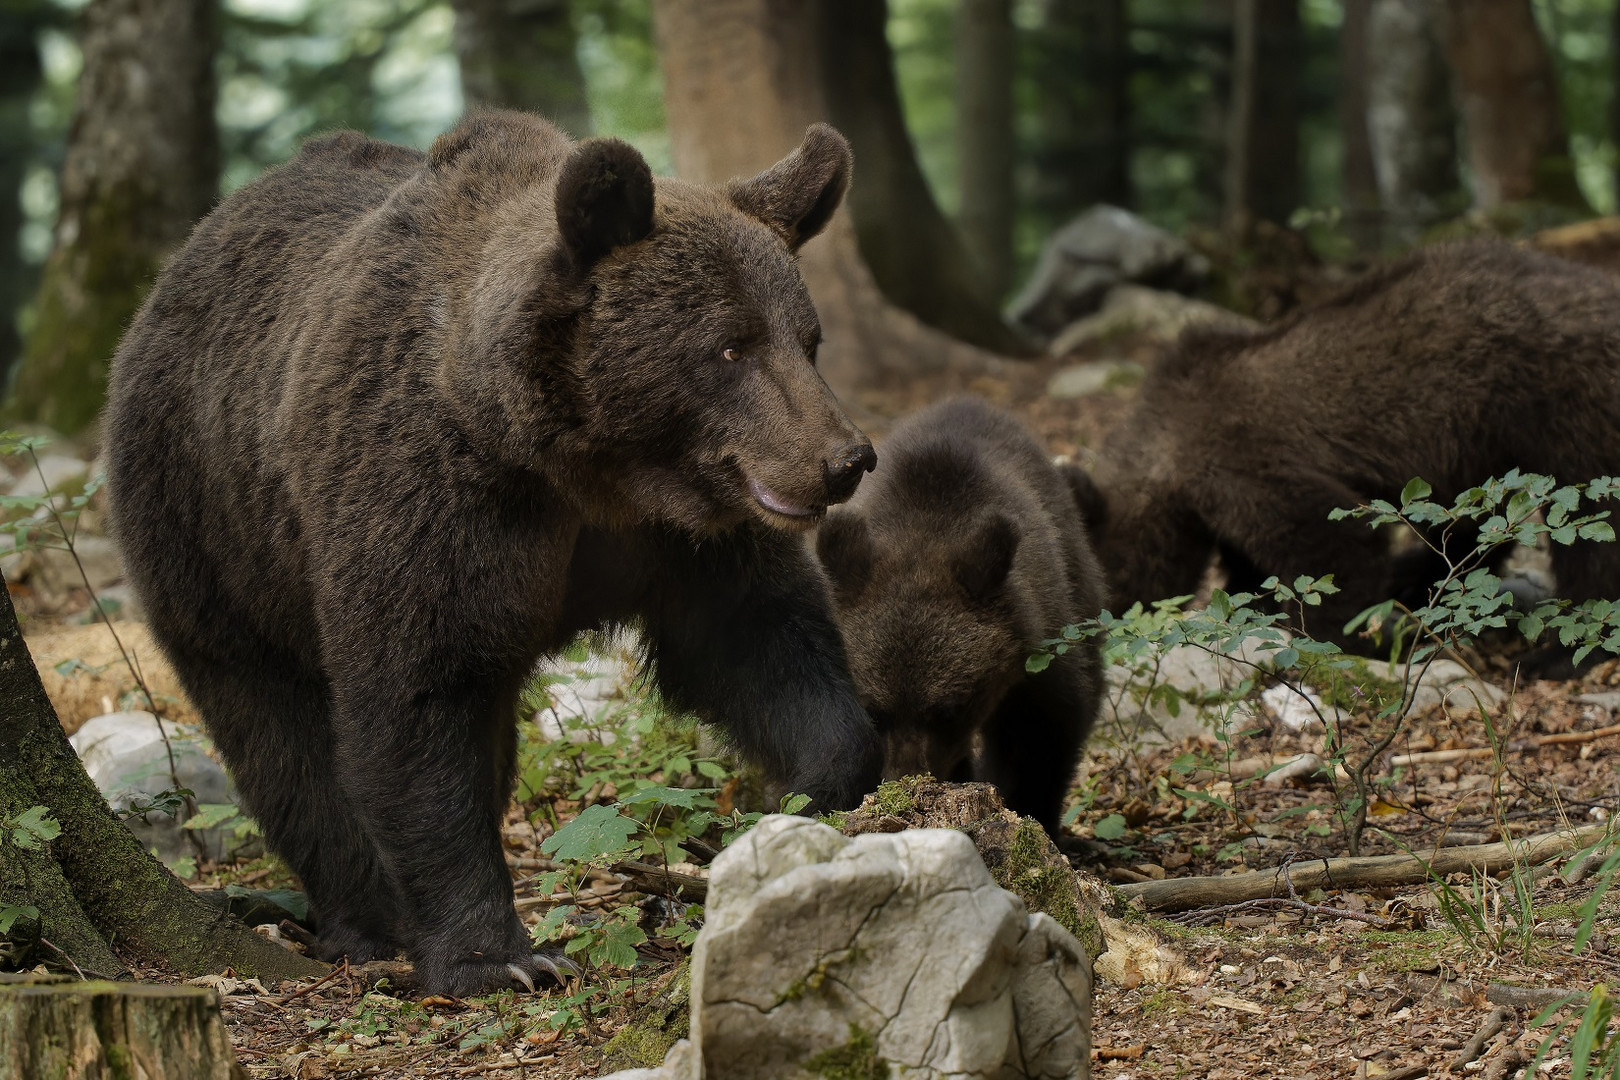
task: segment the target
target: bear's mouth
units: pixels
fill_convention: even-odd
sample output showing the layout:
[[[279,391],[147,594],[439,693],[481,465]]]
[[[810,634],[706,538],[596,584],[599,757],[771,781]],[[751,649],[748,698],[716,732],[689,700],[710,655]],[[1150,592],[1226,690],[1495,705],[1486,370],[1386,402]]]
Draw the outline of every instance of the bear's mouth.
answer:
[[[795,525],[808,526],[818,520],[825,512],[825,506],[805,506],[792,501],[774,491],[757,479],[750,476],[747,480],[747,488],[757,505],[773,516],[790,519]]]

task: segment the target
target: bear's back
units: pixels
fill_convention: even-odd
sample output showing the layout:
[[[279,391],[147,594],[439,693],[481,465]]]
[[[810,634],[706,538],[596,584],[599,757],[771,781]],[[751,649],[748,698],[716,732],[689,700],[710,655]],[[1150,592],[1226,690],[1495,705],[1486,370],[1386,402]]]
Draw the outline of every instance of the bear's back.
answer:
[[[1601,271],[1497,241],[1476,241],[1425,248],[1370,274],[1325,301],[1268,328],[1251,332],[1189,332],[1143,382],[1132,417],[1110,438],[1105,456],[1192,476],[1211,461],[1275,462],[1302,457],[1327,474],[1364,478],[1422,475],[1441,484],[1473,482],[1515,464],[1548,470],[1558,467],[1534,440],[1545,425],[1524,425],[1525,417],[1569,416],[1571,403],[1607,415],[1620,409],[1620,283]]]

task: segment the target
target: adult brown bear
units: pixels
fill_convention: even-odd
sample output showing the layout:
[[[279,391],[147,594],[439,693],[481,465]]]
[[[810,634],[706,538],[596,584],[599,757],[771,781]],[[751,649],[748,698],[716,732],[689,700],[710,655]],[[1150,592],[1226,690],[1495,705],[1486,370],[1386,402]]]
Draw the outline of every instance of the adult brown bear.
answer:
[[[1379,498],[1394,501],[1411,477],[1427,479],[1440,501],[1515,467],[1573,483],[1620,472],[1620,282],[1607,273],[1499,242],[1475,242],[1425,248],[1363,279],[1332,300],[1258,332],[1192,334],[1148,376],[1131,415],[1106,440],[1092,474],[1094,492],[1076,477],[1104,566],[1111,575],[1119,606],[1194,592],[1213,552],[1220,551],[1234,588],[1254,589],[1265,577],[1332,574],[1341,591],[1309,614],[1311,629],[1331,639],[1361,610],[1391,596],[1420,601],[1434,566],[1394,557],[1388,535],[1355,520],[1329,521],[1329,511]],[[1620,597],[1620,545],[1580,541],[1552,549],[1556,592],[1572,600]]]
[[[457,995],[530,980],[543,969],[516,914],[497,831],[513,772],[516,693],[536,659],[583,629],[633,620],[641,626],[658,686],[670,702],[715,722],[780,781],[829,809],[851,805],[878,780],[882,748],[855,693],[819,573],[798,535],[851,493],[876,458],[813,368],[819,322],[794,264],[794,251],[824,226],[847,188],[851,157],[845,140],[822,124],[772,170],[717,192],[651,176],[639,153],[615,139],[572,144],[547,122],[519,113],[478,113],[440,138],[426,155],[348,133],[322,138],[218,207],[162,275],[115,358],[106,428],[112,520],[151,623],[274,848],[286,857],[311,895],[325,956],[361,961],[407,950],[428,989]]]
[[[1103,686],[1097,641],[1082,641],[1037,674],[1026,671],[1026,660],[1065,627],[1098,615],[1106,588],[1067,478],[1016,418],[978,398],[962,397],[932,406],[902,420],[883,445],[883,464],[848,507],[831,513],[816,533],[817,551],[833,585],[837,613],[862,699],[886,741],[886,771],[891,777],[926,771],[946,780],[980,779],[996,784],[1010,809],[1035,817],[1054,837],[1083,746],[1094,724]]]

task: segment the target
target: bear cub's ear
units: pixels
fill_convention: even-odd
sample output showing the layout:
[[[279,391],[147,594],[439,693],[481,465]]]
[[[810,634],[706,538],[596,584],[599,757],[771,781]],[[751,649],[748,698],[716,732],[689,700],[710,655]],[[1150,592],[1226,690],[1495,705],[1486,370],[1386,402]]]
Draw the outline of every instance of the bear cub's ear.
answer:
[[[988,600],[999,591],[1007,580],[1021,537],[1018,526],[1005,515],[997,513],[982,522],[973,532],[972,538],[964,547],[958,557],[956,568],[957,580],[975,601]]]
[[[1103,528],[1107,515],[1107,500],[1088,471],[1076,462],[1065,458],[1054,462],[1060,474],[1069,486],[1083,522],[1089,531],[1096,532]]]
[[[871,577],[875,555],[866,519],[854,513],[834,511],[828,515],[818,527],[816,537],[817,556],[832,582],[835,593],[841,601],[850,601],[862,591]]]
[[[783,238],[790,250],[796,250],[806,241],[823,230],[841,202],[849,186],[853,157],[847,139],[826,123],[816,123],[809,127],[799,148],[766,171],[748,180],[730,182],[726,193],[737,208],[764,223]]]
[[[597,138],[580,143],[566,159],[559,174],[554,202],[563,248],[576,270],[584,271],[613,249],[642,239],[651,232],[653,224],[654,186],[650,168],[637,150],[619,139]]]

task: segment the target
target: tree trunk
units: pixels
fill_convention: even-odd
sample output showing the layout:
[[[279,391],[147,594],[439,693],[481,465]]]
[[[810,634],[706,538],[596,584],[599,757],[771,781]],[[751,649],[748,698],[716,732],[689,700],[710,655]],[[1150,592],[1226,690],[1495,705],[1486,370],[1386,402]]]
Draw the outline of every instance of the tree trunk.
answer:
[[[695,182],[714,183],[759,172],[798,145],[808,124],[826,116],[823,69],[815,50],[805,44],[817,41],[815,0],[654,0],[653,13],[665,84],[665,101],[673,158],[679,174]],[[841,211],[823,234],[800,251],[800,267],[822,320],[825,342],[820,352],[822,374],[840,392],[890,376],[949,366],[985,369],[995,368],[996,358],[929,328],[886,301],[860,255],[849,215]],[[861,160],[858,155],[854,192],[862,190]]]
[[[452,0],[455,16],[454,43],[460,66],[461,83],[467,103],[532,111],[547,117],[576,138],[590,135],[591,127],[585,80],[577,56],[578,39],[572,21],[569,0]]]
[[[0,157],[0,388],[8,385],[22,347],[15,319],[26,292],[30,275],[19,248],[19,236],[23,222],[19,191],[35,144],[30,114],[34,94],[43,79],[36,35],[48,17],[45,0],[25,0],[5,6],[7,18],[0,20],[0,145],[7,149]]]
[[[221,1021],[216,994],[200,987],[120,984],[95,980],[88,982],[0,985],[0,1075],[11,1077],[58,1077],[62,1080],[138,1076],[199,1080],[245,1080]]]
[[[1370,0],[1367,22],[1368,80],[1367,123],[1379,198],[1390,238],[1407,243],[1445,214],[1445,206],[1458,191],[1456,116],[1436,22],[1436,8],[1427,0]]]
[[[184,240],[193,222],[209,209],[218,191],[219,143],[214,114],[218,14],[214,0],[93,0],[87,10],[76,110],[60,185],[61,203],[54,250],[44,270],[33,330],[10,404],[13,416],[74,434],[95,418],[103,402],[108,364],[123,329],[166,255]]]
[[[1342,173],[1344,192],[1343,202],[1348,230],[1356,245],[1363,250],[1379,248],[1381,242],[1379,224],[1379,195],[1369,127],[1369,101],[1368,78],[1370,62],[1368,43],[1369,10],[1374,0],[1345,0],[1339,42],[1340,89],[1339,104],[1343,151]]]
[[[957,139],[960,192],[959,225],[968,248],[993,297],[1004,296],[1011,283],[1013,266],[1015,126],[1013,94],[1015,47],[1011,0],[957,0],[955,37],[957,69]]]
[[[0,903],[32,906],[40,911],[36,932],[57,947],[42,958],[104,975],[118,973],[106,943],[114,942],[144,961],[192,975],[234,968],[238,973],[273,980],[306,976],[325,967],[272,943],[198,897],[143,848],[133,834],[121,824],[79,762],[59,724],[22,636],[9,595],[0,590],[0,814],[10,818],[33,805],[45,806],[62,829],[44,855],[0,842]]]
[[[1511,202],[1534,200],[1589,213],[1589,208],[1576,183],[1553,65],[1533,14],[1530,0],[1443,0],[1442,39],[1465,125],[1476,205],[1487,210]]]
[[[1038,98],[1036,109],[1039,134],[1035,153],[1032,203],[1049,233],[1079,212],[1099,202],[1129,208],[1135,203],[1130,173],[1132,108],[1129,79],[1132,66],[1125,0],[1051,0],[1046,4],[1043,23],[1030,40]]]
[[[1228,111],[1226,191],[1228,225],[1240,229],[1256,217],[1285,224],[1300,203],[1300,66],[1301,40],[1298,0],[1236,0],[1233,9],[1233,48],[1230,103]]]
[[[888,14],[887,0],[762,0],[772,11],[771,20],[796,20],[813,35],[792,46],[813,59],[803,76],[813,97],[800,103],[800,113],[811,119],[827,119],[850,140],[858,171],[848,201],[860,252],[884,296],[926,323],[981,346],[1008,352],[1027,351],[1027,346],[1002,320],[986,278],[978,272],[953,224],[942,213],[918,164],[904,118],[886,33]]]
[[[1227,229],[1240,234],[1247,229],[1254,213],[1251,183],[1251,135],[1256,119],[1255,105],[1258,58],[1258,0],[1235,0],[1233,11],[1233,42],[1230,85],[1226,121],[1225,218]]]

